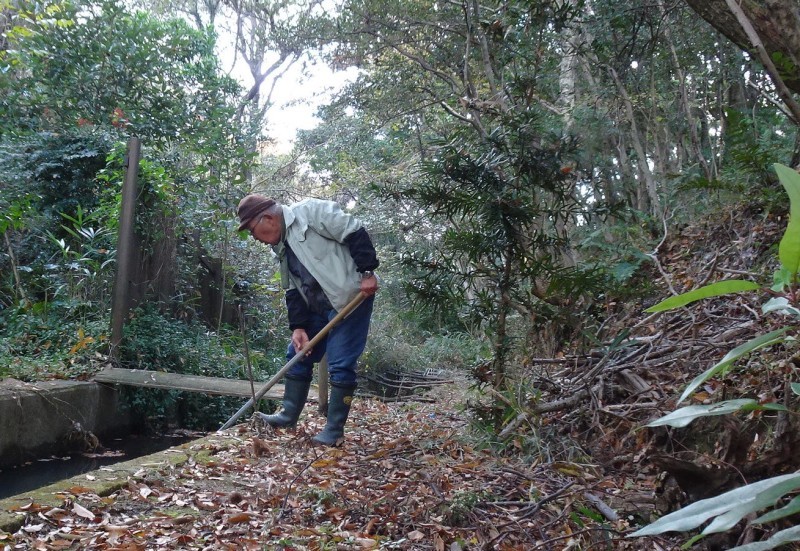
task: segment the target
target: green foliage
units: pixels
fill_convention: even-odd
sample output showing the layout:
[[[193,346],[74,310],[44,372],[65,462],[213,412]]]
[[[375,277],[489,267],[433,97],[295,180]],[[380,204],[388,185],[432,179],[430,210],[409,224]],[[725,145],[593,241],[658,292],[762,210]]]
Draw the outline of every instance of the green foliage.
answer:
[[[800,270],[800,174],[786,166],[776,164],[775,168],[780,180],[790,199],[790,212],[788,226],[779,245],[779,257],[782,267],[789,275],[787,283],[790,288],[794,288],[797,282],[797,277]]]
[[[444,514],[445,522],[453,526],[463,526],[468,524],[471,515],[473,515],[476,508],[481,502],[489,501],[493,498],[489,492],[485,491],[476,492],[472,491],[459,491],[454,494],[445,507]]]
[[[116,237],[109,228],[109,220],[114,219],[117,212],[101,209],[103,186],[93,177],[105,164],[105,157],[111,146],[108,136],[101,132],[76,131],[70,134],[56,135],[44,133],[30,135],[0,147],[0,167],[9,186],[0,188],[0,202],[10,205],[7,224],[9,244],[17,249],[14,261],[28,299],[34,302],[52,300],[64,294],[71,299],[93,304],[103,317],[108,309]],[[12,282],[1,282],[10,287]]]
[[[735,361],[752,352],[759,349],[789,340],[794,340],[783,335],[791,328],[785,327],[759,336],[729,351],[722,359],[707,370],[693,379],[681,395],[677,403],[679,403],[685,400],[701,385],[709,379],[717,375],[728,371]]]
[[[694,420],[698,418],[705,417],[723,415],[743,411],[763,411],[767,410],[776,411],[786,411],[785,407],[779,404],[766,404],[762,406],[755,399],[735,399],[707,405],[697,405],[681,408],[667,415],[647,424],[648,427],[663,426],[671,426],[677,428],[681,428],[687,426]]]
[[[12,34],[9,38],[13,46],[0,61],[4,70],[10,72],[8,92],[0,107],[0,132],[12,122],[16,131],[58,130],[64,128],[99,126],[137,135],[151,142],[172,142],[179,136],[192,140],[206,135],[205,127],[224,122],[217,112],[227,99],[234,98],[239,89],[234,80],[217,75],[213,36],[209,33],[193,30],[184,22],[178,19],[159,21],[142,13],[130,14],[120,2],[102,1],[64,2],[53,6],[52,18],[37,18],[36,2],[20,3],[18,18],[25,19],[29,32]]]
[[[211,240],[227,230],[213,221],[203,222],[210,201],[216,211],[228,201],[220,191],[220,182],[239,182],[253,156],[248,147],[254,143],[260,119],[245,108],[241,112],[250,122],[237,125],[236,104],[240,86],[219,71],[211,31],[194,31],[182,20],[160,20],[143,13],[132,13],[121,3],[113,1],[52,3],[20,2],[4,14],[13,25],[5,28],[0,64],[0,206],[4,213],[0,219],[9,254],[0,254],[0,312],[9,335],[0,345],[5,373],[27,379],[83,376],[94,369],[94,353],[107,353],[104,334],[107,330],[125,154],[124,138],[135,133],[144,143],[138,183],[137,233],[146,256],[172,227],[164,222],[175,220],[181,208],[179,233],[202,229]],[[137,393],[148,404],[194,426],[215,426],[226,400],[212,400],[208,421],[199,397],[170,396],[159,407],[153,394]],[[196,336],[195,354],[224,371],[225,366],[241,365],[241,348],[193,326],[183,336]],[[198,251],[189,248],[183,261],[177,258],[178,290],[193,298]],[[180,300],[181,314],[191,313],[191,300]],[[171,368],[176,356],[161,357],[162,367]],[[179,340],[165,321],[163,338],[171,336]],[[158,265],[169,278],[171,266]],[[196,360],[189,370],[201,372]],[[10,277],[14,267],[21,281]]]
[[[89,316],[91,305],[62,295],[24,307],[8,308],[0,311],[0,378],[11,377],[26,381],[35,381],[52,379],[83,378],[94,373],[99,367],[97,353],[101,358],[107,347],[108,318],[97,318]]]
[[[451,140],[439,144],[435,155],[421,166],[422,177],[405,190],[404,195],[427,213],[426,228],[429,234],[422,246],[406,252],[402,262],[410,277],[407,288],[416,304],[447,315],[457,314],[465,329],[491,343],[492,378],[483,382],[502,392],[515,343],[509,323],[518,313],[551,327],[556,339],[563,334],[561,328],[573,328],[580,317],[580,308],[575,307],[578,297],[593,295],[606,287],[604,274],[591,266],[575,266],[570,255],[571,237],[567,230],[583,210],[572,194],[568,174],[560,169],[575,144],[547,135],[542,119],[531,111],[525,116],[508,117],[497,131],[482,139],[465,132],[454,133]],[[523,143],[546,143],[541,147],[522,147]]]
[[[702,532],[702,536],[729,530],[747,515],[775,505],[776,501],[782,496],[800,488],[800,474],[793,473],[764,480],[735,489],[715,497],[698,501],[664,517],[629,535],[634,537],[659,534],[669,531],[685,531],[694,529],[710,519],[714,519]],[[775,546],[762,546],[758,549],[771,549]],[[795,538],[785,541],[797,541]]]
[[[771,478],[742,487],[712,498],[699,501],[666,516],[630,535],[635,536],[653,535],[669,531],[684,531],[694,529],[709,519],[714,519],[693,542],[705,535],[729,530],[747,515],[774,505],[779,498],[800,488],[800,474],[791,474]],[[772,292],[784,295],[772,299],[763,306],[764,312],[780,312],[799,319],[800,312],[797,308],[797,275],[800,258],[800,228],[796,225],[800,212],[800,177],[793,169],[777,164],[774,168],[790,199],[790,220],[779,247],[780,273],[774,278],[777,283]],[[705,381],[728,370],[737,359],[758,349],[778,343],[795,343],[794,327],[783,327],[752,339],[728,352],[725,357],[692,381],[683,392],[678,402],[685,400]],[[787,409],[779,404],[761,404],[751,399],[736,399],[705,406],[690,406],[682,408],[652,422],[648,426],[666,425],[683,428],[697,418],[736,412],[763,409],[783,411]],[[771,549],[787,542],[800,540],[800,532],[789,530],[774,535],[769,541],[742,547],[752,549]],[[794,513],[799,509],[794,501],[783,509],[760,517],[755,523],[772,521]],[[679,307],[704,296],[687,297],[691,292],[672,299],[682,299],[664,306],[667,301],[661,303],[656,311]],[[699,289],[705,297],[722,295],[722,292],[711,292],[706,288]],[[741,291],[741,284],[726,288],[729,293]],[[792,390],[796,389],[796,383],[792,383]]]
[[[186,323],[168,319],[152,308],[145,308],[137,311],[125,329],[125,335],[118,356],[122,367],[236,379],[247,378],[239,344],[235,338],[226,343],[226,339],[208,332],[206,328],[197,323]],[[142,419],[153,425],[175,420],[180,426],[208,430],[216,428],[230,416],[240,405],[240,399],[227,397],[211,397],[203,394],[168,391],[137,390],[126,389],[125,396],[136,418]],[[263,376],[258,363],[259,356],[254,356],[256,378]]]
[[[40,220],[35,224],[41,228],[43,220],[46,228],[58,227],[61,212],[74,217],[79,204],[84,210],[93,210],[97,204],[101,189],[94,176],[106,165],[106,156],[112,146],[111,136],[101,131],[76,129],[61,133],[38,132],[10,141],[0,142],[0,168],[4,185],[0,189],[0,199],[11,203],[21,200],[26,200],[31,207],[25,212],[29,221],[34,208],[38,212]]]
[[[759,289],[760,285],[754,282],[739,280],[725,280],[708,285],[667,299],[645,310],[650,313],[656,312],[660,312],[684,306],[703,299],[718,296]]]
[[[383,369],[421,371],[428,369],[462,370],[475,364],[490,353],[488,341],[472,334],[467,333],[455,325],[439,319],[426,317],[410,310],[401,301],[399,308],[391,301],[390,296],[393,284],[387,284],[381,291],[382,303],[380,308],[376,307],[371,324],[371,336],[366,350],[361,359],[363,369],[379,371]]]

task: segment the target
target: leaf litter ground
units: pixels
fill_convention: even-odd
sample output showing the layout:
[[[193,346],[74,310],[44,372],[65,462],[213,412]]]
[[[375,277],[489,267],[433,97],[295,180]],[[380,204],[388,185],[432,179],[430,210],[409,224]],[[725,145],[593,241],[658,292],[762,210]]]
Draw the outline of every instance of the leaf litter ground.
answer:
[[[79,487],[73,488],[60,507],[28,506],[26,523],[16,534],[0,534],[0,549],[94,549],[128,551],[180,549],[274,549],[278,550],[387,549],[453,551],[471,549],[531,550],[536,549],[667,549],[665,540],[624,540],[628,519],[611,520],[615,514],[602,504],[622,492],[624,481],[602,478],[593,466],[562,462],[527,461],[517,456],[500,457],[489,450],[476,448],[463,415],[453,409],[459,400],[452,389],[437,388],[433,402],[384,403],[376,400],[356,400],[342,448],[313,447],[310,438],[320,430],[325,420],[309,404],[295,431],[269,430],[253,422],[234,427],[224,435],[203,439],[194,445],[199,454],[182,465],[140,470],[122,490],[103,498]]]

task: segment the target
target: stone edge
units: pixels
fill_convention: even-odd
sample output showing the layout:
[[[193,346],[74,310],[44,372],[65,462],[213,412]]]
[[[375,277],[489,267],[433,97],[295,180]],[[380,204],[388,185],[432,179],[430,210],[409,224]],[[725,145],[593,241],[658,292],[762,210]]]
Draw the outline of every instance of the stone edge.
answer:
[[[0,532],[14,533],[22,527],[28,514],[23,508],[33,504],[46,507],[63,507],[65,500],[76,497],[69,490],[76,487],[85,488],[87,492],[103,497],[107,496],[124,487],[136,474],[144,469],[147,472],[160,468],[181,466],[191,459],[198,461],[208,460],[211,454],[208,443],[216,445],[242,441],[228,433],[211,435],[159,452],[109,466],[60,481],[51,485],[0,500]],[[79,495],[76,501],[80,501]]]

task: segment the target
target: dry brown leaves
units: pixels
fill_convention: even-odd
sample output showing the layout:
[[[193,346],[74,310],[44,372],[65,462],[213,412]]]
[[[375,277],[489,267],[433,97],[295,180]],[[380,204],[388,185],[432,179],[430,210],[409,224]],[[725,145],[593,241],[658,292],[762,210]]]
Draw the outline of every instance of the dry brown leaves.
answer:
[[[0,549],[91,549],[123,551],[182,549],[282,549],[286,550],[361,549],[390,549],[452,551],[471,549],[529,550],[534,549],[610,549],[635,549],[643,543],[623,540],[627,520],[605,520],[584,496],[590,490],[598,503],[619,490],[615,483],[602,479],[593,467],[567,463],[526,464],[515,458],[496,457],[467,443],[465,421],[453,412],[449,399],[432,404],[407,403],[387,405],[377,401],[360,400],[354,405],[343,448],[312,447],[310,439],[325,421],[308,407],[295,431],[264,433],[256,426],[241,425],[222,437],[200,441],[205,453],[179,467],[141,469],[122,491],[100,498],[77,485],[64,495],[61,508],[42,508],[33,503],[18,513],[26,515],[25,526],[15,534],[0,535]]]

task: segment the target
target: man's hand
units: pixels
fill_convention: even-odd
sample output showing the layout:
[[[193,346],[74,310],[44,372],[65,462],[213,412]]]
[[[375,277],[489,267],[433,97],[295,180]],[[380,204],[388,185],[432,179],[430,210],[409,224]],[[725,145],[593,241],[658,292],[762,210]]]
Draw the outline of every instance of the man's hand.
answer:
[[[372,296],[377,292],[378,288],[378,281],[376,276],[373,274],[369,276],[362,278],[360,284],[360,291],[367,296]]]
[[[291,339],[292,344],[295,350],[295,353],[299,353],[303,348],[309,341],[307,333],[305,329],[298,328],[293,331]],[[306,355],[310,354],[312,350],[309,350]]]

